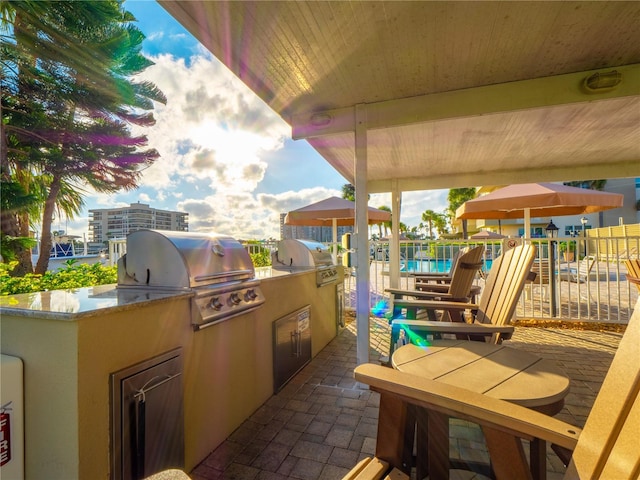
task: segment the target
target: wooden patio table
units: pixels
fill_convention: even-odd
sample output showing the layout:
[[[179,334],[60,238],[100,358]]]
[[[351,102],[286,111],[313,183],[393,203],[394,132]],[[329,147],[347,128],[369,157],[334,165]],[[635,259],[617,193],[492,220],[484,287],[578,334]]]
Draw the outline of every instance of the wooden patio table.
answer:
[[[392,366],[398,370],[464,388],[493,397],[512,402],[553,416],[562,409],[570,384],[569,378],[558,370],[552,362],[527,352],[500,345],[464,340],[434,340],[426,348],[410,344],[397,349],[392,356]],[[418,408],[407,408],[407,404],[390,398],[381,397],[377,451],[384,455],[398,455],[399,464],[409,465],[413,463],[414,436],[416,440],[416,451],[420,453],[415,460],[418,478],[424,478],[429,471],[429,478],[448,478],[450,465],[449,452],[449,415]],[[530,445],[532,474],[534,478],[546,478],[546,446],[544,441],[533,441]],[[401,440],[402,446],[386,444],[387,439],[392,442]],[[405,429],[398,434],[398,428]]]

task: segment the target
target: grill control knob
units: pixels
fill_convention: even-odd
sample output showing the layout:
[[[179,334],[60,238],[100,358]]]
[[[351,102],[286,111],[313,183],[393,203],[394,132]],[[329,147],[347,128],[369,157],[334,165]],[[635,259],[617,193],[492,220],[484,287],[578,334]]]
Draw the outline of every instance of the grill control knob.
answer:
[[[248,289],[245,293],[244,298],[246,302],[253,301],[257,296],[257,295],[253,289]]]
[[[223,303],[220,301],[218,297],[215,297],[210,301],[209,306],[209,307],[215,310],[219,310],[223,307]]]
[[[229,302],[234,305],[238,305],[241,301],[241,299],[238,294],[239,293],[234,292],[233,294],[232,292],[229,298]]]

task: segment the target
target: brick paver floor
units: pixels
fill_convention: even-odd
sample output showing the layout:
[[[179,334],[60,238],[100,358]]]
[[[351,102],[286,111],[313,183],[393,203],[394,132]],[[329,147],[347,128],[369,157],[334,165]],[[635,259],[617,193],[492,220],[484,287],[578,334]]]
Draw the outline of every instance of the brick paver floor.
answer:
[[[356,385],[352,372],[356,365],[356,342],[355,321],[351,323],[277,394],[273,396],[236,430],[233,434],[189,474],[196,480],[232,479],[237,480],[282,480],[286,479],[309,480],[340,479],[361,457],[373,455],[375,448],[379,395]],[[621,334],[616,333],[554,328],[517,327],[514,336],[505,345],[531,352],[554,361],[571,379],[571,390],[565,401],[565,406],[557,417],[579,427],[583,426],[621,338]],[[483,462],[488,460],[481,431],[477,426],[463,421],[451,419],[451,457]],[[385,319],[374,319],[371,326],[371,361],[375,362],[388,354],[389,328]],[[548,449],[548,479],[553,480],[563,477],[564,467],[552,451]]]

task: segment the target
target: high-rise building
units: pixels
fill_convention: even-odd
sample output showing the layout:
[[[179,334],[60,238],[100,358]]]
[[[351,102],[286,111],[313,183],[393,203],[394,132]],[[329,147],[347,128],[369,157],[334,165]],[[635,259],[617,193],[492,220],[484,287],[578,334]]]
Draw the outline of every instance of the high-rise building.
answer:
[[[332,243],[332,226],[306,226],[286,225],[284,221],[287,213],[280,213],[280,239],[301,239],[312,240],[324,243]],[[337,241],[339,242],[345,233],[353,233],[355,227],[351,226],[337,226]]]
[[[142,229],[151,229],[177,231],[188,231],[188,213],[155,209],[146,204],[142,204],[138,202],[127,207],[89,210],[89,242],[96,243],[101,243],[113,238],[123,238],[131,232]]]

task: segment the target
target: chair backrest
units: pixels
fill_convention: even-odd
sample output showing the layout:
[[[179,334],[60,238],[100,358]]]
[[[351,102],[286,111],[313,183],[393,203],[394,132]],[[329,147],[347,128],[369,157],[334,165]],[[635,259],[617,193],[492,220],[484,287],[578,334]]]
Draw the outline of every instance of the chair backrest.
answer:
[[[638,433],[640,429],[640,352],[640,300],[638,300],[628,326],[581,433],[565,475],[565,479],[582,478],[640,478],[640,448],[638,448]]]
[[[448,271],[449,275],[453,275],[460,259],[463,255],[469,251],[469,247],[468,246],[460,248],[452,257],[449,272]]]
[[[625,264],[627,269],[627,273],[626,277],[628,281],[636,285],[636,286],[640,292],[640,259],[626,259]]]
[[[449,286],[448,292],[453,299],[466,300],[470,295],[470,291],[477,272],[483,266],[482,259],[484,251],[484,246],[480,245],[467,251],[458,257],[455,268],[453,272]]]
[[[593,256],[587,256],[580,261],[578,269],[578,274],[581,279],[588,280],[590,273],[594,266],[596,262],[596,258]]]
[[[479,307],[475,321],[481,323],[490,323],[496,325],[504,325],[510,321],[513,315],[534,261],[536,250],[535,246],[527,243],[508,250],[494,260],[478,303]]]

